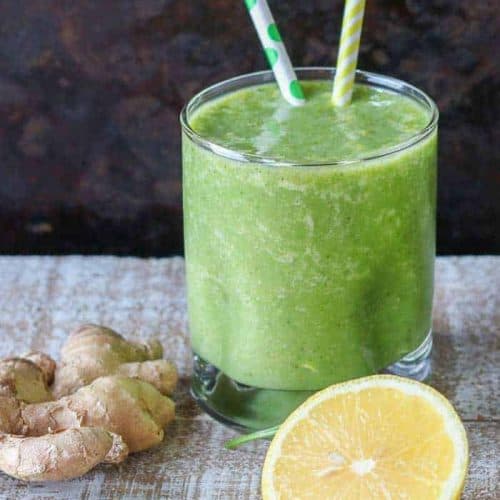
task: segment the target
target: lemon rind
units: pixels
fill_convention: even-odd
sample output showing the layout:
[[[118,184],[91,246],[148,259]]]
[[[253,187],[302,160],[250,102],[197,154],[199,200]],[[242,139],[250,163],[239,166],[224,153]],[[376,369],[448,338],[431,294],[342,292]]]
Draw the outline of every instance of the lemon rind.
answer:
[[[443,489],[440,498],[444,500],[459,498],[464,486],[469,460],[469,454],[467,436],[462,422],[450,402],[440,393],[436,389],[417,381],[392,375],[374,375],[336,384],[320,391],[309,398],[291,414],[280,427],[269,448],[264,463],[262,477],[262,492],[264,500],[269,500],[277,498],[273,484],[272,473],[276,460],[281,454],[281,447],[290,430],[311,411],[319,404],[331,397],[372,388],[386,388],[399,390],[406,395],[415,395],[424,397],[438,412],[443,418],[445,432],[450,436],[455,448],[455,460],[452,468],[453,472]]]

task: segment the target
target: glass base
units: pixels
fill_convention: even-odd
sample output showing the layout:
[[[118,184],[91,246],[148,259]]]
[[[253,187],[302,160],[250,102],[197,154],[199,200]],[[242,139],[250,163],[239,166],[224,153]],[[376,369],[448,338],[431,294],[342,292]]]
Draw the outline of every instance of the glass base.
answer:
[[[204,411],[217,420],[225,424],[243,431],[254,431],[278,425],[296,408],[306,399],[317,391],[297,391],[262,389],[241,384],[226,375],[211,364],[194,353],[194,370],[191,388],[192,395]],[[430,360],[432,348],[432,333],[430,332],[422,344],[414,351],[407,355],[399,361],[386,368],[382,372],[411,378],[421,381],[429,376],[431,368]]]
[[[431,330],[422,344],[415,350],[404,357],[399,361],[391,365],[381,372],[411,378],[420,381],[426,380],[431,372],[431,357],[433,342]]]

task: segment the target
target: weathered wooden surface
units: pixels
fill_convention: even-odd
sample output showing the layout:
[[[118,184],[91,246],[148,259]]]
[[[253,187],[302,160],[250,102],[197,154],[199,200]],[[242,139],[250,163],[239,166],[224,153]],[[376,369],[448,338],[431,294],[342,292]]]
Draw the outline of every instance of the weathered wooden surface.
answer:
[[[234,434],[199,411],[187,393],[190,365],[184,293],[183,262],[180,258],[156,260],[124,259],[109,257],[2,257],[0,261],[0,356],[22,352],[29,349],[42,349],[56,356],[67,332],[80,322],[89,321],[104,323],[131,337],[160,336],[168,355],[178,363],[182,377],[177,395],[178,419],[168,430],[166,442],[156,449],[133,456],[120,466],[101,466],[82,478],[64,483],[26,485],[6,476],[0,475],[0,498],[141,498],[204,499],[259,498],[260,469],[267,446],[265,442],[254,443],[234,452],[223,450],[223,442]],[[429,382],[450,397],[466,424],[471,447],[471,466],[464,499],[492,499],[500,497],[500,426],[499,421],[500,353],[500,257],[438,258],[435,318],[434,374]]]

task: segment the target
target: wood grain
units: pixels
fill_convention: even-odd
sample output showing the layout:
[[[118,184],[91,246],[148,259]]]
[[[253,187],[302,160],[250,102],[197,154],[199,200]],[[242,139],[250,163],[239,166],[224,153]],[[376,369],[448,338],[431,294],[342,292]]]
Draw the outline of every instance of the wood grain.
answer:
[[[87,499],[136,498],[207,499],[259,499],[260,470],[267,446],[267,442],[257,442],[235,451],[226,451],[222,445],[234,432],[222,426],[200,412],[189,396],[190,353],[187,331],[183,260],[179,258],[146,260],[130,258],[98,257],[0,257],[0,357],[38,348],[55,356],[69,330],[79,323],[88,321],[104,323],[133,338],[158,336],[165,345],[167,355],[179,365],[182,380],[175,396],[178,408],[178,419],[167,430],[167,440],[157,448],[131,457],[121,466],[100,466],[83,478],[63,483],[41,484],[23,484],[4,475],[0,476],[0,498],[56,498]],[[471,466],[464,495],[466,499],[494,499],[500,497],[500,426],[498,413],[500,378],[500,257],[438,258],[434,321],[435,343],[431,383],[451,399],[466,424],[471,446]]]

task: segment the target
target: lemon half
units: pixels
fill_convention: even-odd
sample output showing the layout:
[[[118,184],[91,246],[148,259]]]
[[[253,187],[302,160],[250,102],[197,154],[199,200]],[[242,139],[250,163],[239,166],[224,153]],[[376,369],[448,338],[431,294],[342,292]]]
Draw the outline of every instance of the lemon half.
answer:
[[[307,400],[286,419],[273,439],[266,456],[262,477],[262,492],[264,500],[279,499],[414,499],[423,500],[459,498],[464,485],[468,464],[468,442],[463,424],[448,400],[433,388],[413,380],[387,375],[375,375],[335,385],[321,391]]]

